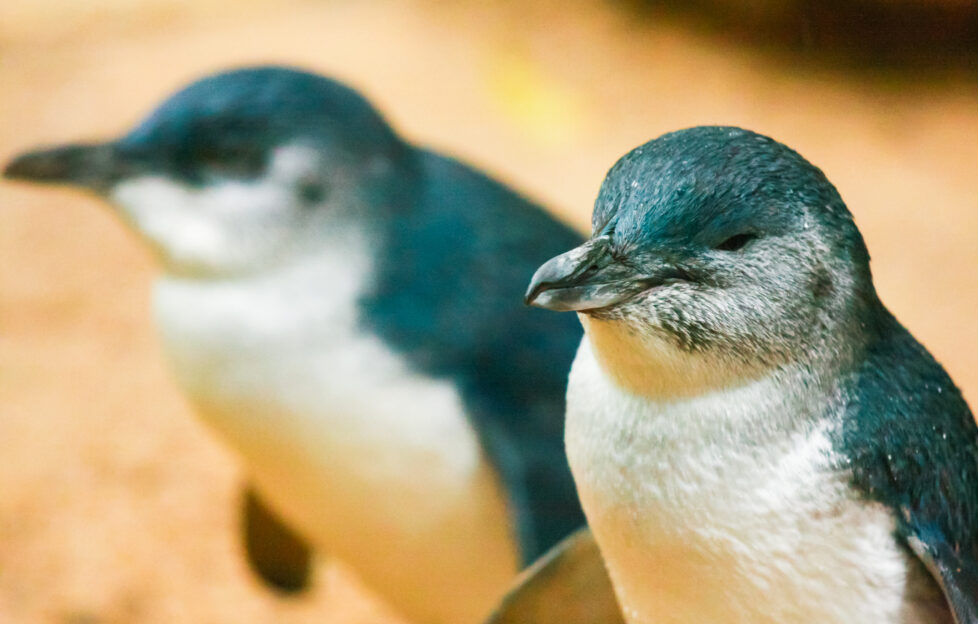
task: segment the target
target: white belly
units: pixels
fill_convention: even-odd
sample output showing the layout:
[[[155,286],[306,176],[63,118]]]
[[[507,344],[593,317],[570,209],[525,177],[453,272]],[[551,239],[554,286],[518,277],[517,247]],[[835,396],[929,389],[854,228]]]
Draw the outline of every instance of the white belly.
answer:
[[[585,339],[572,370],[568,397],[567,444],[570,462],[588,518],[616,586],[617,594],[630,624],[711,623],[739,624],[809,622],[848,624],[945,622],[946,612],[921,566],[899,549],[892,535],[893,521],[886,509],[851,499],[843,475],[833,468],[828,432],[833,423],[806,424],[805,407],[813,397],[785,393],[777,379],[764,379],[710,396],[661,401],[627,394],[608,382]]]
[[[415,374],[379,340],[358,331],[354,302],[360,288],[355,262],[338,263],[319,263],[271,281],[231,282],[219,285],[173,280],[161,280],[156,291],[156,317],[176,375],[206,421],[240,454],[252,479],[265,499],[315,545],[347,562],[369,585],[415,622],[463,624],[482,620],[518,568],[518,556],[504,496],[452,385]]]

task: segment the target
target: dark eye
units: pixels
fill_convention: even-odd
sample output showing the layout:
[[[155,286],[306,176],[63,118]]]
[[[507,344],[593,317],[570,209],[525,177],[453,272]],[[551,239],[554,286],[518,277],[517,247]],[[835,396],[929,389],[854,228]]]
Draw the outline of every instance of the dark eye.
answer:
[[[298,188],[298,196],[303,203],[310,204],[317,204],[323,201],[327,194],[327,190],[323,182],[312,180],[301,182]]]
[[[733,236],[727,239],[715,246],[715,249],[725,251],[736,251],[741,249],[748,243],[758,237],[754,234],[750,233],[742,233]]]

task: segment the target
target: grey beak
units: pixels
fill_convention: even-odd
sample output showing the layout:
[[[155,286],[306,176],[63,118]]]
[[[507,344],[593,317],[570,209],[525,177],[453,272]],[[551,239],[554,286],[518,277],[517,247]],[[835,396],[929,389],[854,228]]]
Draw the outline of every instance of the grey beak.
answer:
[[[553,258],[540,267],[533,276],[525,296],[526,304],[556,311],[584,311],[606,308],[630,299],[638,294],[668,281],[684,279],[685,275],[670,265],[659,263],[650,271],[641,273],[615,259],[611,253],[611,239],[606,235],[589,240],[579,247]]]
[[[25,152],[17,156],[4,167],[2,176],[11,179],[43,183],[76,185],[97,190],[105,189],[124,175],[127,166],[111,142],[100,144],[73,144]]]

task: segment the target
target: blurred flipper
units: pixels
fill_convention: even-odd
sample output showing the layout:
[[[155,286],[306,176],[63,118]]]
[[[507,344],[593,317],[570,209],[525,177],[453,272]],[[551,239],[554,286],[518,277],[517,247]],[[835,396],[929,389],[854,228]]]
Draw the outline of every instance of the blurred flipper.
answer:
[[[278,516],[263,503],[250,486],[244,493],[243,518],[244,544],[250,567],[271,587],[285,594],[293,594],[303,591],[310,583],[312,564],[312,551],[308,544],[280,520]]]
[[[519,576],[516,583],[503,599],[494,614],[487,620],[486,624],[625,624],[598,548],[589,529],[581,529],[558,544]]]

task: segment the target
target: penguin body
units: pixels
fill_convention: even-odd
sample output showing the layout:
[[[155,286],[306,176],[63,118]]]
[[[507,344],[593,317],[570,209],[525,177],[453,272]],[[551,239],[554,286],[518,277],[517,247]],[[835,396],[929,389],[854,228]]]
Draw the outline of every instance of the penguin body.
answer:
[[[516,193],[463,164],[402,141],[359,94],[325,78],[286,68],[251,68],[210,76],[177,93],[127,136],[105,144],[57,148],[26,154],[7,166],[8,177],[83,185],[106,197],[158,255],[165,271],[154,288],[154,317],[175,377],[204,421],[240,455],[258,498],[284,522],[318,550],[339,557],[399,612],[418,622],[463,624],[483,618],[519,569],[584,522],[562,447],[565,376],[581,331],[573,319],[555,325],[545,312],[525,309],[520,302],[522,285],[542,259],[580,240],[577,234]],[[248,543],[261,546],[261,536],[248,531]],[[286,586],[296,582],[286,570]]]
[[[616,584],[619,602],[630,622],[772,622],[805,621],[840,622],[949,622],[945,600],[921,564],[892,538],[897,523],[890,509],[854,494],[844,472],[845,459],[833,448],[840,414],[811,414],[812,406],[834,401],[838,388],[818,388],[817,381],[800,393],[807,380],[785,374],[749,381],[739,388],[713,394],[666,401],[626,394],[604,376],[589,343],[583,343],[571,375],[567,429],[568,452],[585,509],[595,510],[588,518]]]

